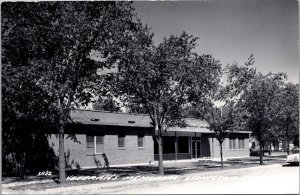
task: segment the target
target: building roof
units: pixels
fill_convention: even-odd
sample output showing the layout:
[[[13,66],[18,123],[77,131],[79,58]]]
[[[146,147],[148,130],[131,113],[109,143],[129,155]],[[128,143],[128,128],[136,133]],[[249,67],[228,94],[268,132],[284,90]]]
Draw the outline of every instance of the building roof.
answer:
[[[83,124],[98,125],[124,126],[131,127],[146,127],[150,128],[154,126],[152,126],[152,122],[149,115],[143,114],[134,114],[114,112],[94,110],[89,110],[78,109],[71,111],[71,117],[74,122],[78,122]],[[213,133],[208,128],[209,125],[207,121],[199,119],[191,118],[186,118],[187,127],[184,128],[176,127],[169,128],[168,131],[188,132],[209,133]],[[238,133],[251,133],[247,131],[243,132]]]
[[[152,127],[150,117],[147,115],[140,114],[140,115],[124,113],[109,112],[107,111],[89,110],[77,109],[72,111],[71,112],[71,117],[74,122],[79,122],[85,124],[100,125],[104,125],[125,126],[146,127]]]

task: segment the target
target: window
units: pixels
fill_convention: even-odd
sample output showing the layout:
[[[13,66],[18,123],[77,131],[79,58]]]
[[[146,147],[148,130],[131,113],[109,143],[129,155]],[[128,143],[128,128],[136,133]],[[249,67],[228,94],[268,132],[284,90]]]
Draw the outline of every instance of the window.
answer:
[[[189,141],[189,137],[179,136],[178,137],[178,144],[177,142],[178,148],[178,153],[189,153],[189,148],[190,150],[189,146],[190,148]]]
[[[144,148],[144,135],[138,135],[138,148]]]
[[[95,152],[94,137],[95,136],[89,136],[87,135],[86,139],[87,137],[87,154],[94,154]]]
[[[235,139],[231,139],[233,138],[229,139],[229,149],[234,150],[236,149],[236,146]]]
[[[125,135],[118,135],[118,147],[121,148],[125,148]]]
[[[96,140],[96,153],[104,153],[104,136],[95,136]]]
[[[243,138],[239,138],[238,141],[238,149],[241,150],[245,149],[244,143],[244,139]]]
[[[87,146],[87,154],[102,154],[104,151],[104,136],[94,136],[88,135],[86,136]]]

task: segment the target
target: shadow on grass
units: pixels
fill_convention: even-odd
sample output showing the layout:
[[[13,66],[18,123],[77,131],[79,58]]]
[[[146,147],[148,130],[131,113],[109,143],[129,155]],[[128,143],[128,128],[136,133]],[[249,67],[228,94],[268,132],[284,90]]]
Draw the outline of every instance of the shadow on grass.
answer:
[[[106,174],[106,175],[115,174],[121,177],[124,177],[134,175],[139,175],[150,174],[157,175],[158,173],[158,168],[155,166],[133,166],[131,167],[115,167],[99,168],[80,170],[71,170],[67,171],[67,175],[71,175],[76,176],[80,175],[81,176],[97,176],[101,175]],[[181,170],[177,168],[171,167],[164,167],[165,175],[179,174],[184,174],[186,170]]]

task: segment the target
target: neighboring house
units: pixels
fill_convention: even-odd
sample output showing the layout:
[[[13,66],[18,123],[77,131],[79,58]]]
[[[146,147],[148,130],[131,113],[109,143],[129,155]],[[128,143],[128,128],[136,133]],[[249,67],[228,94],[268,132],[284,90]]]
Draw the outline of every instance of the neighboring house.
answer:
[[[66,133],[70,133],[75,134],[79,142],[75,142],[70,139],[65,139],[65,150],[67,163],[70,168],[83,168],[100,167],[112,165],[150,163],[158,159],[158,149],[156,140],[152,137],[154,128],[148,115],[139,115],[123,113],[115,113],[102,111],[86,110],[78,110],[71,111],[71,117],[75,123],[68,126]],[[190,118],[186,118],[187,128],[181,128],[178,127],[169,129],[163,140],[163,160],[176,160],[198,158],[220,158],[219,145],[213,133],[207,128],[208,124],[206,121]],[[249,142],[249,132],[237,132],[230,133],[223,143],[223,157],[240,157],[249,156],[249,149],[247,145]],[[58,137],[53,133],[49,139],[50,148],[51,146],[58,156]]]

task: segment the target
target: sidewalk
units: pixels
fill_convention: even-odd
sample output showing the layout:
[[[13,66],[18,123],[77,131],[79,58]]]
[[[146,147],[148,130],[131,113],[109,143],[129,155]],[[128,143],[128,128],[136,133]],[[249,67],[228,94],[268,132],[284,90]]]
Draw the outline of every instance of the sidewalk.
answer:
[[[214,172],[223,171],[231,171],[235,169],[240,169],[254,167],[259,167],[259,157],[246,157],[244,158],[229,158],[224,161],[224,168],[222,169],[219,161],[215,159],[195,159],[172,161],[164,161],[164,168],[166,176],[170,176],[174,175],[185,176],[191,174],[206,174]],[[103,185],[111,185],[108,183],[115,183],[123,181],[123,179],[131,176],[152,177],[157,177],[158,168],[157,161],[151,164],[141,165],[111,167],[107,169],[96,169],[74,170],[70,172],[67,172],[67,176],[76,176],[81,177],[88,176],[95,177],[110,176],[114,175],[118,176],[117,181],[104,180],[100,180],[94,181],[95,180],[77,181],[69,181],[62,187],[64,188],[68,187],[90,185],[94,184]],[[1,186],[9,191],[10,189],[21,190],[25,190],[32,189],[34,193],[36,190],[48,188],[54,188],[61,187],[61,185],[55,183],[53,179],[49,178],[42,179],[42,181],[40,177],[30,178],[31,181],[10,182]],[[265,156],[264,158],[265,166],[274,164],[279,165],[283,164],[285,160],[284,156]]]
[[[205,182],[215,182],[219,180],[226,180],[227,182],[230,180],[237,179],[237,175],[242,174],[258,173],[259,172],[269,170],[273,170],[279,169],[282,165],[275,164],[277,165],[269,165],[261,166],[246,168],[242,168],[234,170],[222,170],[210,172],[195,173],[182,175],[183,176],[174,175],[172,176],[177,176],[177,179],[169,181],[155,180],[152,181],[140,179],[121,181],[115,181],[107,183],[99,183],[83,185],[72,186],[38,190],[39,191],[33,190],[23,190],[21,191],[11,190],[4,187],[3,194],[14,194],[18,193],[25,194],[70,194],[97,193],[101,192],[102,193],[110,193],[114,191],[120,191],[122,187],[127,187],[131,186],[130,189],[141,189],[145,186],[149,187],[149,185],[153,186],[161,184],[167,184],[165,185],[186,182],[186,178],[192,178],[191,183],[192,181]],[[169,176],[162,176],[165,177],[171,177]]]

